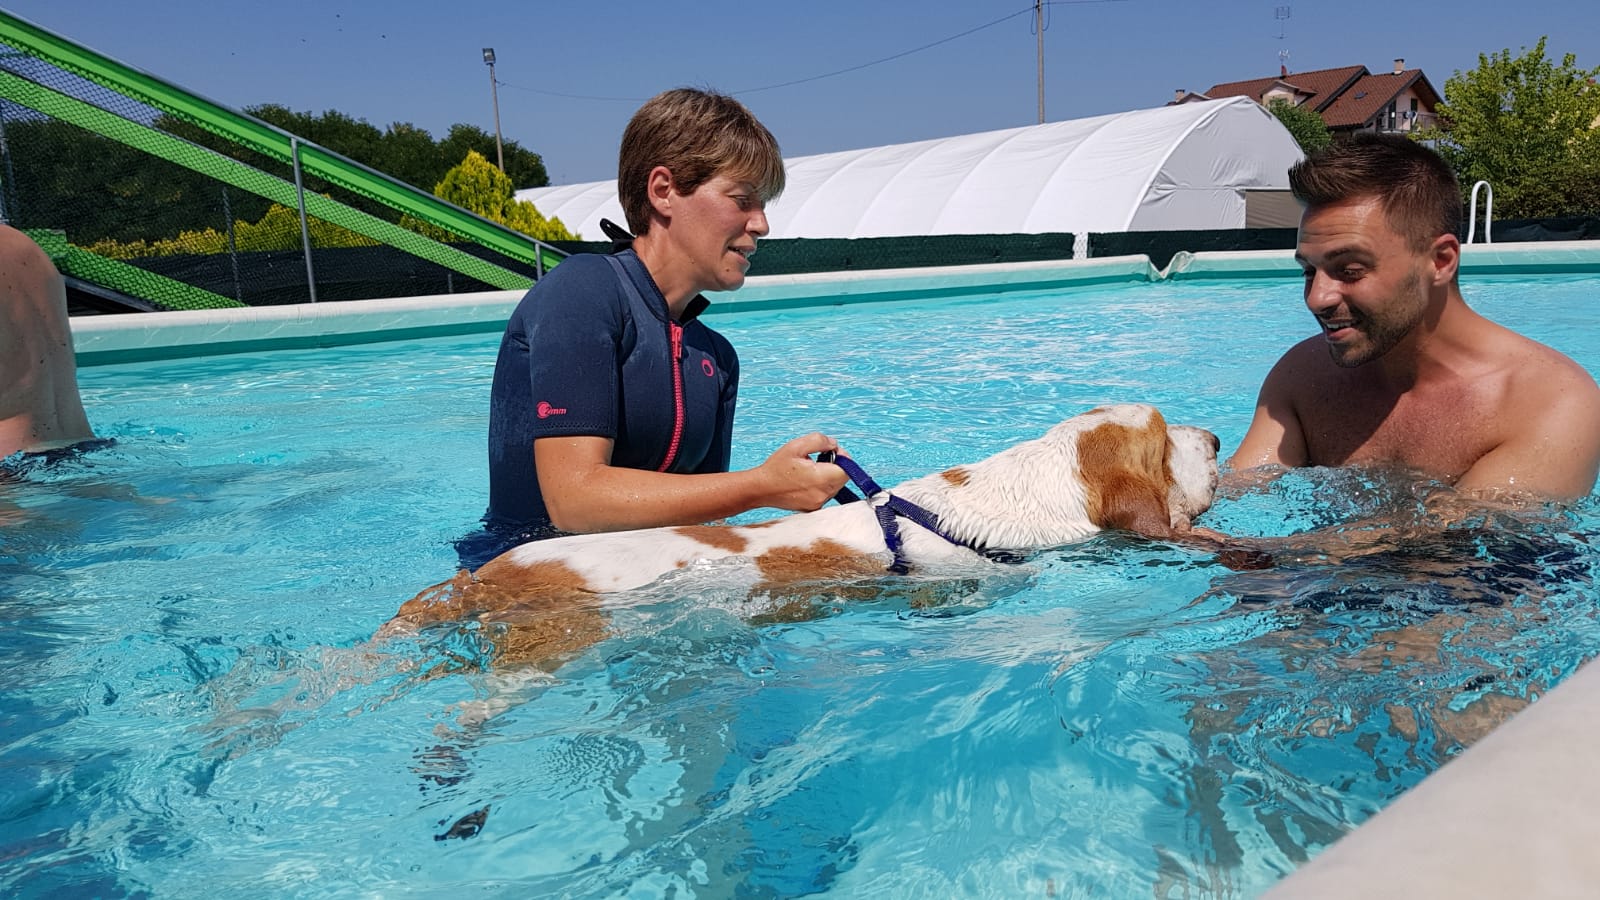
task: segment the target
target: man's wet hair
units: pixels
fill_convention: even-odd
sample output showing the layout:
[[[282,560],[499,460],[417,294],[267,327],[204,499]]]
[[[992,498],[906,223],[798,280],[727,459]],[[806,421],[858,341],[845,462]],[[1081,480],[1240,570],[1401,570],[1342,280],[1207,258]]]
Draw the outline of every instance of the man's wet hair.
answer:
[[[753,184],[763,204],[777,197],[784,189],[785,177],[781,152],[774,136],[747,108],[731,97],[711,91],[679,87],[654,96],[635,113],[625,129],[619,154],[618,197],[633,235],[648,233],[652,208],[648,195],[648,174],[657,166],[667,167],[680,194],[690,194],[718,174]]]
[[[1462,197],[1458,181],[1447,163],[1434,151],[1405,136],[1364,132],[1315,152],[1290,168],[1288,175],[1292,194],[1309,208],[1352,200],[1378,197],[1391,227],[1405,238],[1415,252],[1425,252],[1441,234],[1460,234],[1463,211]]]

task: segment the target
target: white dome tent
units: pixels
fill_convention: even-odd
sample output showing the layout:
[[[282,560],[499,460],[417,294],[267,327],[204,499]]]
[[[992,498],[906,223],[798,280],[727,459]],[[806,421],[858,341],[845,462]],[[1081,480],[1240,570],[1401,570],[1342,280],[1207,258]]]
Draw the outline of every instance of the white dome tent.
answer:
[[[1245,192],[1286,190],[1288,167],[1303,157],[1295,141],[1275,117],[1252,100],[1243,97],[1178,105],[932,140],[788,159],[786,192],[767,209],[772,238],[854,238],[958,234],[1069,233],[1245,228]],[[557,217],[586,240],[603,240],[598,221],[603,217],[625,224],[613,181],[520,190],[516,197],[534,202],[543,215]]]

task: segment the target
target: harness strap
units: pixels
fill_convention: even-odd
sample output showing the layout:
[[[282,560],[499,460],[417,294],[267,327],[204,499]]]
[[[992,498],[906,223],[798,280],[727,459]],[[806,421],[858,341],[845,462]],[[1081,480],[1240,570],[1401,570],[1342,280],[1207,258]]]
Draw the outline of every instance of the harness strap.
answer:
[[[911,564],[903,554],[897,518],[903,517],[957,546],[962,546],[988,556],[986,551],[953,537],[944,530],[938,517],[930,511],[884,489],[848,456],[831,453],[819,454],[819,461],[834,463],[844,470],[872,507],[884,536],[887,548],[894,557],[889,570],[896,574],[908,574]],[[846,488],[842,488],[835,498],[840,504],[860,500]]]

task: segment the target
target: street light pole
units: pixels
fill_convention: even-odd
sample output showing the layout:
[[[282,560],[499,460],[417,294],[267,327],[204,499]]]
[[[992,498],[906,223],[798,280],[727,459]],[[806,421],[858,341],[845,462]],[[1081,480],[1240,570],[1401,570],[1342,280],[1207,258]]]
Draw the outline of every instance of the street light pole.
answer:
[[[1042,125],[1045,121],[1044,80],[1044,61],[1043,57],[1044,45],[1043,32],[1045,28],[1044,17],[1043,0],[1035,0],[1035,27],[1037,38],[1037,83],[1038,123]]]
[[[496,59],[495,52],[492,48],[483,48],[482,52],[483,60],[489,68],[494,115],[497,157],[498,166],[501,172],[505,172],[497,94],[497,84],[494,71]]]

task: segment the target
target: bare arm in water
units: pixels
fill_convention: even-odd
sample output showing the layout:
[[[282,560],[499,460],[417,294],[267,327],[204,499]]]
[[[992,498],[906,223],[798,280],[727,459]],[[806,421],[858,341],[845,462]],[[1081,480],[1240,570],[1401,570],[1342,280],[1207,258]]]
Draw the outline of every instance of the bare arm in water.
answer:
[[[0,224],[0,459],[22,450],[39,450],[68,445],[94,437],[79,396],[63,280],[41,248],[19,231]]]

